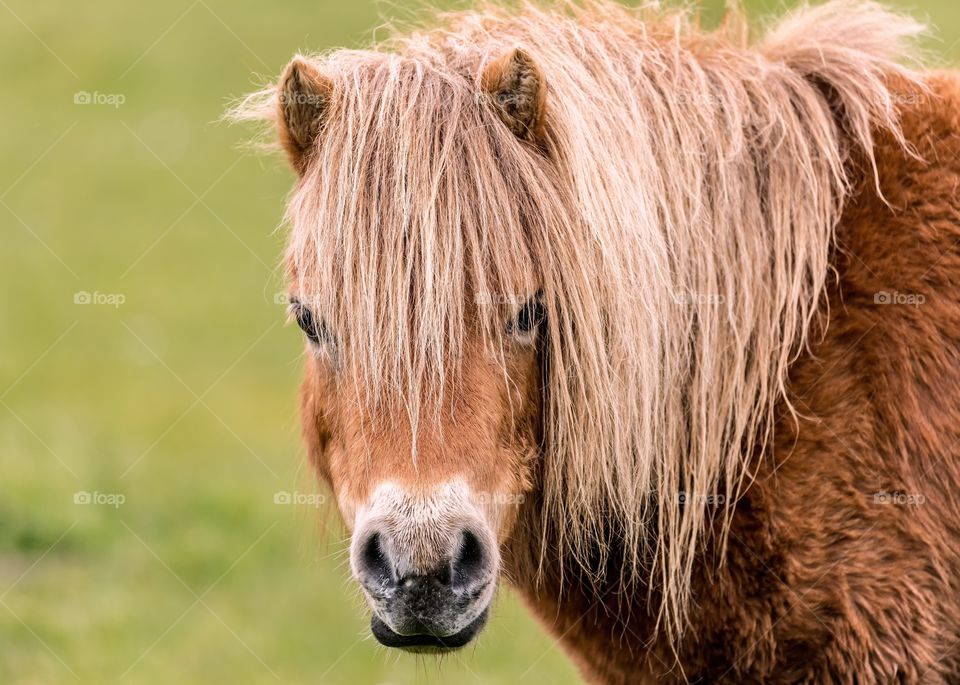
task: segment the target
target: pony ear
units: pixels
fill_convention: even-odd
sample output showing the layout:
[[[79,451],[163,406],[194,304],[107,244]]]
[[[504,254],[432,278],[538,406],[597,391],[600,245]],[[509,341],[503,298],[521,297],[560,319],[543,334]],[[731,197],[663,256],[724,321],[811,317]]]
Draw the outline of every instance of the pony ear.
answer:
[[[303,173],[315,141],[322,127],[324,115],[330,103],[333,87],[332,82],[304,57],[297,54],[284,70],[278,85],[278,116],[277,123],[279,140],[287,153],[292,165],[299,173]]]
[[[544,117],[546,105],[546,84],[542,71],[528,54],[520,49],[515,49],[485,66],[481,79],[481,86],[491,97],[492,102],[502,120],[519,139],[533,143],[540,143],[544,136]]]

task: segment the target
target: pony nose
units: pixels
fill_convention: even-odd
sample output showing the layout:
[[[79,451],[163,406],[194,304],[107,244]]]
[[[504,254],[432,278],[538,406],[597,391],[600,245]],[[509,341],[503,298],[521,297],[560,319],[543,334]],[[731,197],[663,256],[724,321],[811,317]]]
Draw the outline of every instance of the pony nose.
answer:
[[[368,532],[361,546],[356,568],[359,581],[372,596],[386,598],[402,597],[413,599],[439,592],[444,592],[459,596],[470,595],[489,578],[492,571],[493,559],[482,537],[468,527],[457,532],[445,545],[446,549],[438,550],[432,555],[434,561],[426,569],[411,561],[411,550],[406,550],[384,529],[376,529]]]

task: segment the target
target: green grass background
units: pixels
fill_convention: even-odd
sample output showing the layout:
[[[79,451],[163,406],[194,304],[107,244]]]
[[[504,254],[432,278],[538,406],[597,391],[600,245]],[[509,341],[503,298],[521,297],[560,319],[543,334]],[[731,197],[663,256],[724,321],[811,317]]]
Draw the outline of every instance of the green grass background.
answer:
[[[491,625],[474,647],[441,661],[388,653],[370,638],[363,603],[348,577],[342,531],[315,507],[275,505],[275,492],[318,492],[302,458],[295,417],[302,342],[297,330],[283,327],[284,309],[273,298],[283,287],[275,268],[284,237],[276,228],[292,177],[281,160],[243,152],[238,146],[251,132],[215,123],[229,101],[280,70],[294,51],[368,44],[385,19],[412,17],[412,10],[398,3],[328,0],[269,3],[246,0],[175,0],[170,3],[87,2],[65,3],[0,0],[3,102],[0,135],[0,275],[0,683],[577,683],[573,667],[506,589],[499,596]],[[952,0],[919,0],[908,8],[938,27],[929,49],[945,64],[959,55],[960,9]],[[123,105],[76,105],[78,91],[123,95]],[[74,304],[76,292],[123,295],[121,306]],[[123,505],[74,503],[77,492],[122,494]],[[752,13],[776,9],[774,2],[747,2]],[[716,19],[720,2],[709,2],[706,17]]]

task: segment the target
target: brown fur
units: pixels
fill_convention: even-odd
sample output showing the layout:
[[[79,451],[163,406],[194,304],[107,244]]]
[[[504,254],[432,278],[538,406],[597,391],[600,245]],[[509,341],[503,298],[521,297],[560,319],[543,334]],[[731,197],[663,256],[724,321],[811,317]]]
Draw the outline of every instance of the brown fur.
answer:
[[[829,310],[824,306],[822,338],[790,370],[790,394],[800,413],[798,422],[782,411],[770,451],[756,457],[757,477],[737,505],[726,552],[705,551],[693,580],[689,630],[677,645],[656,634],[644,587],[609,586],[590,593],[588,584],[562,583],[554,572],[543,586],[520,582],[518,588],[547,627],[558,637],[592,683],[959,683],[960,675],[960,353],[960,78],[946,74],[931,78],[931,97],[912,89],[901,91],[904,134],[926,161],[911,157],[884,135],[875,146],[881,189],[890,206],[878,199],[869,173],[864,173],[839,227],[833,261],[838,278],[829,285]],[[508,564],[515,579],[531,578],[533,540],[523,533],[514,538]],[[922,305],[876,303],[877,292],[923,294]],[[534,512],[524,512],[530,521],[516,529],[536,537]]]
[[[411,489],[425,490],[458,476],[467,481],[476,493],[483,493],[495,510],[497,533],[504,536],[512,529],[522,496],[506,497],[531,490],[537,449],[535,442],[517,444],[517,436],[538,435],[540,381],[533,349],[513,349],[506,357],[506,374],[498,367],[494,368],[481,349],[468,350],[462,369],[463,378],[448,399],[448,407],[439,426],[421,427],[418,441],[414,441],[409,419],[403,415],[387,422],[368,415],[358,389],[337,379],[323,359],[310,357],[300,395],[301,417],[311,461],[334,491],[341,503],[364,503],[378,483],[389,480]],[[413,444],[419,445],[415,458],[411,451]]]

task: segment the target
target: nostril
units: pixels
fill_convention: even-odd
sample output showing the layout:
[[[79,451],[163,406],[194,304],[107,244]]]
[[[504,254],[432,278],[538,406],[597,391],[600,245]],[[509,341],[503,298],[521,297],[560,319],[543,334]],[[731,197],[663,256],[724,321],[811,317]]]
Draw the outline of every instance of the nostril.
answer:
[[[457,585],[463,587],[470,585],[483,575],[487,564],[486,556],[483,544],[478,536],[470,530],[466,530],[462,534],[458,551],[455,555],[451,567],[453,582]]]
[[[382,536],[378,533],[372,533],[363,544],[361,552],[362,568],[371,581],[381,584],[385,584],[391,581],[393,576],[392,568],[387,555],[383,547]]]

